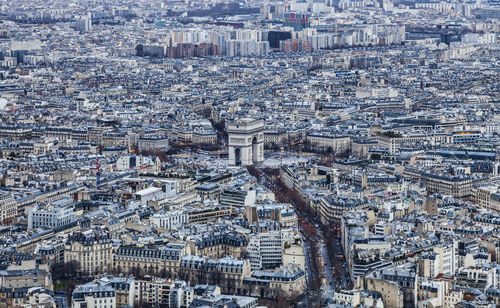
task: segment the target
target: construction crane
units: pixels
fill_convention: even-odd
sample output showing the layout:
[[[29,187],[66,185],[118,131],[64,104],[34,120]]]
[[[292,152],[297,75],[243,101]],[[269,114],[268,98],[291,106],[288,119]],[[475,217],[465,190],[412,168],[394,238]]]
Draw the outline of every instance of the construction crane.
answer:
[[[96,186],[99,187],[100,187],[100,178],[101,174],[100,167],[99,158],[97,158],[96,161],[96,167],[92,168],[89,169],[94,170],[96,170]]]

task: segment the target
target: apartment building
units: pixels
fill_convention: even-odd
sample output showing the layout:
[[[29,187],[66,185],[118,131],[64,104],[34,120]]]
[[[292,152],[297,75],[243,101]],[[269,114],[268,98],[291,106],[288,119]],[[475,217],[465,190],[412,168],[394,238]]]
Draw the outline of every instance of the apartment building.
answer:
[[[74,222],[76,218],[74,212],[74,204],[70,198],[64,198],[57,201],[53,202],[45,208],[42,208],[37,205],[30,209],[28,213],[28,229],[31,230],[39,228],[55,228],[64,226]]]
[[[75,233],[69,236],[66,242],[64,250],[64,262],[68,262],[75,261],[79,264],[81,273],[86,276],[92,276],[109,271],[111,269],[112,259],[112,250],[111,237],[109,233],[95,229],[91,229]]]
[[[13,195],[6,193],[1,193],[0,196],[0,221],[3,222],[11,220],[15,218],[17,214],[17,204],[16,200]]]
[[[306,137],[306,142],[310,144],[312,148],[316,150],[337,153],[341,153],[345,151],[350,149],[351,145],[351,141],[350,137],[346,136],[329,135],[313,134],[308,134]]]
[[[182,210],[173,210],[160,213],[156,213],[150,217],[151,224],[155,226],[166,230],[170,230],[175,229],[179,226],[188,222],[188,214]]]
[[[428,194],[439,193],[452,196],[456,198],[469,200],[473,198],[472,190],[473,186],[480,184],[486,180],[483,176],[462,174],[456,175],[427,171],[421,173],[420,178],[426,186]]]
[[[150,247],[124,246],[117,249],[113,256],[112,264],[115,271],[127,273],[137,269],[147,273],[162,273],[166,276],[176,278],[181,258],[189,252],[186,243],[176,243],[172,242],[160,247]]]
[[[281,231],[273,231],[269,232],[259,233],[250,235],[247,251],[252,270],[265,269],[271,269],[276,268],[282,265],[283,251],[283,241]]]
[[[110,285],[105,284],[101,284],[98,282],[92,282],[77,286],[73,292],[71,302],[71,306],[74,308],[116,308],[117,306],[115,296],[115,292],[114,288]]]
[[[232,231],[218,231],[204,234],[200,237],[196,237],[194,240],[196,245],[196,255],[205,256],[212,258],[221,258],[227,256],[232,256],[238,259],[242,258],[248,243],[246,236],[240,233]]]
[[[472,188],[473,201],[480,206],[485,208],[494,210],[499,211],[500,209],[500,186],[495,184],[490,184],[486,183],[481,185],[477,185]]]

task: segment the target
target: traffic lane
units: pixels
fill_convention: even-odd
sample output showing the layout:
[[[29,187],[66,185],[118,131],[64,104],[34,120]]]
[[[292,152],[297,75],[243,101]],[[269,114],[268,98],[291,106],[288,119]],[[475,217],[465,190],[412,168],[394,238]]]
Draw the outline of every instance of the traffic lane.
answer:
[[[333,291],[334,293],[336,282],[335,284],[334,274],[331,267],[332,267],[331,263],[329,259],[326,247],[324,244],[321,244],[320,249],[321,249],[321,253],[325,262],[324,265],[324,269],[325,275],[327,282],[326,289],[326,293],[333,296]]]

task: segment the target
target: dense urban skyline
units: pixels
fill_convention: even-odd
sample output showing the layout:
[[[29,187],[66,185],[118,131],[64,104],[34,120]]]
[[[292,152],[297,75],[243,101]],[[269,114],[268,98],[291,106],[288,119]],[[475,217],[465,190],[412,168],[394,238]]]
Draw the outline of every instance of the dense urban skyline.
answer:
[[[208,1],[127,0],[0,0],[0,307],[85,308],[150,307],[186,308],[325,307],[427,308],[432,307],[487,308],[500,306],[500,2],[496,0],[287,0]]]

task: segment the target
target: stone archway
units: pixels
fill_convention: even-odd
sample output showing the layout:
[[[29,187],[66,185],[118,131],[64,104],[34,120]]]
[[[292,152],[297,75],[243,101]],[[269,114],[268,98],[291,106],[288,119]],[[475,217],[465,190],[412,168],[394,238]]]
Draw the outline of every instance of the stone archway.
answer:
[[[235,154],[235,165],[237,166],[241,166],[241,149],[239,148],[235,148],[234,152]]]
[[[264,131],[265,125],[263,120],[258,120],[246,118],[228,124],[229,145],[228,152],[230,166],[249,165],[260,163],[264,161]]]

